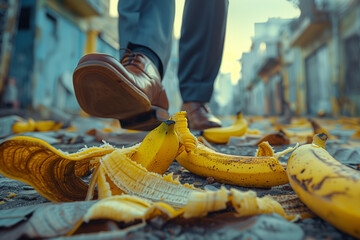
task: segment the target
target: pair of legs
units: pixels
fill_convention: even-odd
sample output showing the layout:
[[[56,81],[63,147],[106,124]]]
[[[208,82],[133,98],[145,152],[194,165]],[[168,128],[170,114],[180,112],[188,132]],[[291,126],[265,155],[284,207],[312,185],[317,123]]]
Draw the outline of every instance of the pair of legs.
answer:
[[[100,117],[118,118],[123,128],[143,130],[149,130],[168,118],[168,102],[166,94],[161,82],[170,55],[175,5],[174,0],[119,0],[119,24],[120,46],[129,49],[122,53],[120,62],[110,56],[103,54],[88,54],[82,58],[74,72],[73,78],[75,93],[79,103],[83,110],[92,115]],[[213,89],[213,84],[220,66],[223,48],[226,23],[227,7],[227,0],[192,0],[186,2],[184,12],[179,51],[179,69],[180,91],[184,103],[181,109],[188,112],[189,127],[197,130],[220,126],[220,121],[211,114],[204,104],[210,100]]]
[[[180,92],[184,103],[189,102],[200,102],[204,103],[209,102],[213,91],[214,81],[218,73],[221,62],[225,35],[228,3],[227,0],[189,0],[185,2],[182,22],[181,35],[179,46],[179,66],[178,73]],[[173,26],[175,11],[175,0],[120,0],[118,5],[119,19],[119,28],[120,46],[123,48],[136,45],[144,46],[154,51],[160,60],[159,73],[163,75],[169,60],[173,35]]]

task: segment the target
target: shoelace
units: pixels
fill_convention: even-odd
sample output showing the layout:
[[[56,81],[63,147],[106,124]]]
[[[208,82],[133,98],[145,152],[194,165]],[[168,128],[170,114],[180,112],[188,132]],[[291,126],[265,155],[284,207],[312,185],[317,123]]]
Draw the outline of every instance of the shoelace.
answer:
[[[121,62],[123,65],[124,66],[133,65],[139,68],[140,68],[139,62],[140,63],[142,62],[138,59],[136,57],[140,55],[140,54],[132,52],[130,49],[126,48],[122,48],[119,50],[125,50],[126,54],[125,52],[124,58],[121,61]]]
[[[139,65],[143,62],[141,60],[137,59],[137,57],[142,55],[141,53],[137,53],[132,51],[128,48],[120,48],[120,50],[125,50],[125,53],[123,59],[121,60],[121,64],[125,67],[129,65],[132,65],[136,67],[146,75],[150,78],[152,78],[152,77],[148,75],[148,73],[144,71],[142,67]]]

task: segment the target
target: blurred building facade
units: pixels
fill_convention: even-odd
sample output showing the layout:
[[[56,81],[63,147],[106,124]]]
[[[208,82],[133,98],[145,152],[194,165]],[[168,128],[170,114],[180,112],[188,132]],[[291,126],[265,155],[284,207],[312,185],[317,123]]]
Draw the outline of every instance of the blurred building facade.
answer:
[[[255,23],[255,34],[252,40],[252,46],[250,51],[242,54],[240,62],[241,62],[241,73],[242,79],[239,81],[238,88],[242,96],[241,102],[244,102],[243,111],[248,114],[255,115],[259,115],[280,114],[282,111],[282,78],[280,73],[281,65],[281,56],[279,50],[279,34],[291,20],[287,19],[273,18],[264,23]]]
[[[272,19],[265,23],[255,24],[255,35],[251,51],[243,54],[241,58],[242,70],[241,86],[239,90],[245,103],[245,110],[246,114],[265,115],[277,115],[289,112],[300,115],[325,115],[329,116],[346,115],[360,115],[360,0],[303,0],[298,2],[301,14],[298,19],[280,21]]]
[[[213,112],[219,115],[233,114],[240,110],[249,115],[279,115],[289,112],[300,115],[360,115],[360,0],[300,0],[299,5],[301,12],[299,19],[270,19],[264,23],[256,23],[251,50],[242,54],[240,61],[241,67],[241,78],[236,85],[232,84],[229,74],[219,74],[215,84],[214,94],[210,104]],[[86,52],[102,52],[117,57],[119,53],[117,26],[117,18],[109,17],[109,0],[0,0],[0,94],[4,93],[4,84],[7,76],[16,77],[20,105],[24,108],[36,108],[40,105],[57,108],[75,113],[79,108],[73,92],[72,73],[78,61]],[[180,110],[181,100],[178,85],[177,71],[178,67],[178,40],[174,39],[172,54],[163,82],[169,98],[171,114]]]
[[[4,0],[0,0],[0,97],[3,93],[6,79],[7,79],[11,56],[13,48],[14,42],[14,37],[16,33],[17,27],[17,17],[19,13],[19,1]]]
[[[8,70],[8,76],[14,77],[17,82],[20,106],[24,108],[36,108],[40,105],[50,108],[55,107],[70,112],[78,111],[79,107],[75,98],[72,82],[72,73],[78,61],[85,53],[94,52],[103,52],[118,58],[119,51],[116,19],[111,19],[109,15],[109,0],[37,0],[20,0],[17,21],[17,29],[14,35],[13,48],[11,56],[11,63]]]
[[[212,111],[215,115],[233,115],[237,113],[235,112],[241,111],[241,106],[233,104],[235,100],[235,96],[237,96],[237,90],[232,83],[231,77],[231,73],[222,73],[220,72],[215,80],[214,85],[214,89],[212,97],[210,101],[209,106]]]

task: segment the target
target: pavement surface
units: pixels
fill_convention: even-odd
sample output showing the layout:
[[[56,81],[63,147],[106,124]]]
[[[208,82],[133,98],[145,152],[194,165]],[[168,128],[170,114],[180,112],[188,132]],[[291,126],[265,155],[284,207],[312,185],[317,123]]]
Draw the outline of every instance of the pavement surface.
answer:
[[[276,214],[237,218],[228,211],[210,214],[206,217],[187,220],[183,219],[175,219],[168,221],[161,217],[154,218],[145,223],[133,223],[127,225],[108,220],[98,220],[83,224],[73,236],[69,237],[60,234],[50,235],[40,232],[22,235],[21,232],[27,222],[31,222],[32,212],[38,207],[49,204],[49,201],[38,193],[28,184],[15,180],[0,175],[0,239],[19,239],[24,237],[31,238],[42,238],[57,237],[61,239],[174,239],[315,239],[355,239],[349,235],[337,229],[318,217],[309,218],[292,222],[287,221]],[[97,146],[102,145],[104,140],[119,148],[130,146],[142,140],[146,133],[130,133],[119,128],[114,121],[93,118],[73,117],[59,118],[52,115],[47,118],[65,122],[62,129],[56,131],[38,132],[29,132],[20,134],[41,138],[56,148],[66,152],[73,153],[86,146]],[[219,152],[236,155],[253,156],[257,148],[254,144],[265,135],[277,132],[279,128],[284,129],[291,133],[298,133],[289,138],[289,144],[273,146],[276,151],[280,151],[300,141],[306,141],[304,136],[306,132],[312,131],[311,125],[303,118],[286,119],[279,117],[266,118],[260,117],[248,117],[249,129],[262,131],[260,134],[248,134],[240,138],[231,138],[228,144],[220,145],[208,143]],[[357,170],[360,158],[360,141],[353,137],[357,130],[360,123],[358,119],[342,118],[340,119],[316,119],[317,123],[329,131],[332,137],[327,141],[327,149],[337,160]],[[217,190],[222,186],[244,190],[254,190],[259,197],[267,195],[277,196],[282,195],[296,195],[289,184],[270,188],[247,188],[225,184],[217,182],[211,177],[205,178],[193,174],[174,161],[167,172],[179,176],[181,183],[191,183],[200,188],[210,190]],[[11,125],[21,117],[25,118],[34,113],[10,113],[0,116],[0,142],[16,135],[10,131]],[[16,215],[21,218],[17,223],[6,225],[14,214],[9,212],[18,210],[23,213]],[[235,118],[223,118],[224,125],[230,125]],[[286,154],[279,160],[286,162],[290,154]],[[202,132],[192,132],[199,137]],[[88,183],[90,175],[83,180]],[[299,202],[301,208],[307,208]]]

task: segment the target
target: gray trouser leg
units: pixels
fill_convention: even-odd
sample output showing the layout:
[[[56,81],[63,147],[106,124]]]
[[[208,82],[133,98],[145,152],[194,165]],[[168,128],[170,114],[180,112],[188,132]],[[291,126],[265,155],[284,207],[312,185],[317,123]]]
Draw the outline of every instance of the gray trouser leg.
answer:
[[[179,78],[180,91],[184,102],[192,101],[203,102],[209,102],[213,91],[213,85],[220,67],[222,57],[226,26],[228,4],[228,0],[192,0],[186,1],[184,11],[182,23],[181,36],[179,47],[179,70],[178,74]]]
[[[161,60],[164,70],[165,70],[170,56],[171,50],[172,35],[175,10],[175,4],[174,0],[120,0],[118,5],[119,19],[119,28],[120,48],[126,48],[129,43],[145,46],[149,48],[155,52]]]

